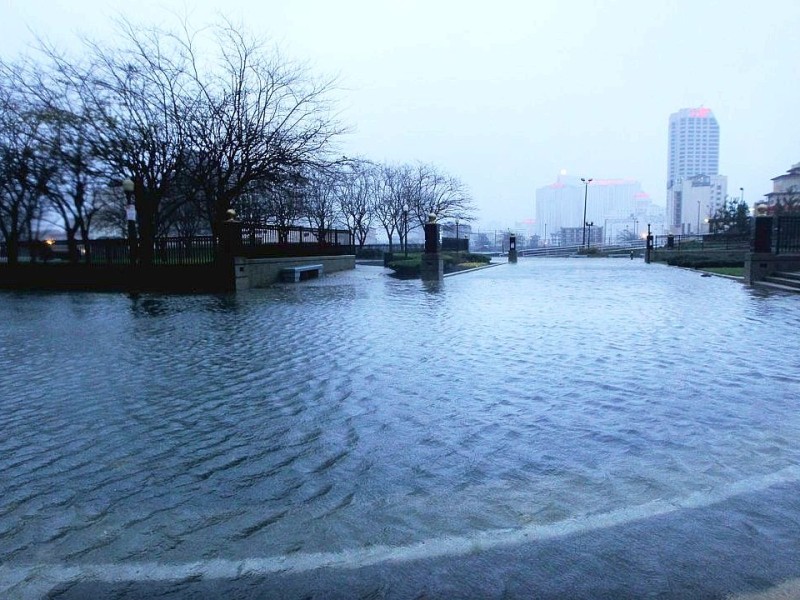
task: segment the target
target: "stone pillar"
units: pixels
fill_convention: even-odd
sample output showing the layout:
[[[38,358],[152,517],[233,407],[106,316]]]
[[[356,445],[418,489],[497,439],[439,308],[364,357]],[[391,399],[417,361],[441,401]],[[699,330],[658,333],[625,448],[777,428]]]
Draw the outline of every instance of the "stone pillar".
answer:
[[[228,216],[229,218],[220,225],[220,231],[219,242],[217,250],[217,259],[223,261],[228,261],[238,254],[241,254],[242,242],[242,223],[236,220],[236,213],[232,210],[228,210]]]
[[[219,238],[216,250],[215,263],[217,272],[216,276],[220,279],[225,289],[236,290],[238,282],[237,274],[242,265],[236,265],[235,259],[242,256],[242,223],[236,220],[235,211],[229,210],[227,220],[220,224]]]
[[[440,249],[439,234],[440,226],[436,222],[435,215],[430,214],[427,222],[424,227],[425,235],[425,251],[422,256],[420,270],[422,279],[426,281],[439,281],[443,279],[443,261],[440,254]]]
[[[439,224],[435,222],[433,215],[429,216],[429,222],[425,224],[424,228],[425,232],[425,254],[438,254],[440,251],[440,247],[439,234],[440,228]]]
[[[776,267],[775,261],[776,257],[770,253],[757,253],[751,252],[746,255],[743,276],[744,284],[750,286],[770,275],[775,271]]]
[[[772,235],[773,221],[772,217],[764,216],[757,216],[755,219],[755,225],[753,230],[752,249],[753,253],[772,253]]]
[[[516,235],[512,234],[509,237],[509,242],[508,263],[517,263]]]

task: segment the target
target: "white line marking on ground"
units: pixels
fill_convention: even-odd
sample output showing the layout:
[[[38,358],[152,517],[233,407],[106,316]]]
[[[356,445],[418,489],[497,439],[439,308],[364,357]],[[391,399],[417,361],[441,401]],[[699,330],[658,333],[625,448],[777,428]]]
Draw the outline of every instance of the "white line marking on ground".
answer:
[[[11,592],[23,598],[38,598],[58,584],[82,580],[107,583],[178,581],[194,578],[213,579],[235,579],[242,576],[260,576],[281,573],[300,573],[323,568],[355,569],[385,563],[458,556],[491,549],[585,533],[653,518],[688,509],[703,508],[745,493],[763,491],[776,484],[800,482],[800,467],[792,466],[771,474],[744,479],[712,492],[697,492],[682,498],[656,501],[601,514],[585,516],[547,525],[530,525],[515,529],[485,531],[466,536],[436,538],[404,546],[377,546],[327,553],[312,553],[236,560],[218,559],[179,564],[150,563],[100,564],[71,566],[61,565],[0,565],[0,593]]]

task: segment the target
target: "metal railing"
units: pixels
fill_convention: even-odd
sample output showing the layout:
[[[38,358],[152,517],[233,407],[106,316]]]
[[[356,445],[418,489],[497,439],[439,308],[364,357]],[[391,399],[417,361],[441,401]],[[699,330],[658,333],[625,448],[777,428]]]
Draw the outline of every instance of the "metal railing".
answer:
[[[390,245],[388,244],[365,244],[362,249],[364,251],[389,252],[397,253],[405,251],[405,246],[398,241]],[[409,253],[419,253],[424,251],[424,243],[409,242],[407,245]]]
[[[595,244],[583,246],[582,244],[558,246],[553,245],[519,249],[518,254],[522,257],[557,257],[574,255],[582,252],[587,253],[594,251],[605,253],[616,254],[629,252],[632,250],[639,250],[645,247],[645,240],[634,240],[623,244]]]
[[[326,256],[334,256],[348,254],[355,254],[355,243],[354,236],[349,230],[329,229],[318,229],[299,227],[256,226],[242,224],[238,250],[248,257],[303,256],[317,255]]]
[[[301,227],[280,228],[273,226],[248,227],[243,225],[241,239],[236,250],[249,257],[265,257],[355,254],[354,236],[347,230],[330,229],[322,231]],[[19,242],[18,249],[19,261],[24,263],[41,262],[70,262],[91,266],[128,265],[136,263],[136,247],[131,251],[130,241],[124,238],[100,238],[75,244],[71,250],[66,240],[39,240]],[[213,263],[218,256],[221,248],[219,239],[213,235],[187,237],[160,237],[153,240],[152,259],[154,265],[200,265]],[[0,260],[7,261],[7,245],[0,242]],[[137,249],[141,256],[141,248]]]
[[[750,234],[708,234],[704,235],[662,235],[654,236],[654,249],[663,250],[698,251],[721,250],[745,250],[749,248],[750,240]]]
[[[781,254],[800,253],[800,215],[786,215],[776,217],[775,230],[775,243],[774,250],[775,254]]]
[[[247,246],[257,246],[273,244],[304,244],[353,245],[353,236],[349,230],[327,229],[319,230],[315,228],[309,228],[296,226],[286,227],[280,227],[272,225],[260,225],[254,226],[242,223],[242,245]]]

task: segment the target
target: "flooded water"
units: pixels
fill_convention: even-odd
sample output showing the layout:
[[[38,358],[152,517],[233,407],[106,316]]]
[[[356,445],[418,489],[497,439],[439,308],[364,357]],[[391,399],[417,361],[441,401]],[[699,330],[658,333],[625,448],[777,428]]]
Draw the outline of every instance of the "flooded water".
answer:
[[[637,261],[602,259],[523,259],[518,263],[449,278],[439,285],[393,279],[380,267],[366,267],[314,281],[225,296],[181,296],[3,293],[0,307],[0,596],[13,598],[304,597],[720,597],[762,592],[800,578],[800,410],[799,296],[755,292],[734,281]]]

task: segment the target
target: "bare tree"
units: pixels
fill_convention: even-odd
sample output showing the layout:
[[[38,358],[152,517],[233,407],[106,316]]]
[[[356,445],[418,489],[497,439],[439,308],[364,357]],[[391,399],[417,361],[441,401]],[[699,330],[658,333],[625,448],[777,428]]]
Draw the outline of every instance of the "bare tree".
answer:
[[[380,169],[380,186],[373,198],[372,211],[378,221],[382,226],[388,238],[390,251],[393,251],[393,239],[395,232],[399,232],[401,244],[403,239],[403,220],[404,216],[403,207],[409,203],[409,180],[410,168],[406,165],[397,166],[385,165]]]
[[[54,162],[55,173],[48,190],[49,205],[59,218],[57,224],[65,231],[71,260],[78,261],[79,255],[77,245],[78,239],[84,242],[86,262],[91,261],[89,241],[92,223],[99,211],[106,206],[107,196],[94,192],[106,184],[102,169],[94,154],[91,137],[87,133],[86,117],[80,113],[80,106],[75,110],[63,104],[69,96],[68,90],[60,90],[51,82],[40,79],[35,89],[41,105],[42,115],[47,124],[44,141]]]
[[[54,79],[79,101],[82,132],[89,137],[92,154],[101,165],[107,180],[130,178],[135,182],[134,194],[141,241],[140,257],[143,263],[152,262],[153,240],[157,231],[165,229],[160,222],[162,202],[168,199],[177,173],[182,169],[186,154],[186,121],[193,106],[187,58],[178,46],[158,28],[140,28],[124,20],[118,22],[117,45],[108,47],[84,38],[85,60],[78,60],[60,55],[55,49],[43,45],[42,50],[51,63]]]
[[[28,115],[39,123],[36,148],[38,161],[47,161],[52,172],[45,192],[48,202],[48,213],[54,225],[63,229],[66,235],[71,259],[77,261],[79,257],[77,243],[79,239],[86,243],[89,239],[92,221],[105,204],[107,197],[93,192],[107,185],[105,173],[96,155],[90,118],[72,82],[62,77],[57,69],[45,68],[29,59],[24,59],[15,63],[13,67],[1,66],[3,79],[13,87]],[[89,246],[85,245],[86,261],[90,261]]]
[[[408,186],[412,209],[419,224],[424,225],[427,221],[429,215],[434,215],[436,220],[451,219],[458,219],[462,221],[469,221],[474,218],[473,214],[474,208],[466,187],[458,178],[441,173],[434,165],[420,163],[410,169]]]
[[[363,248],[367,238],[374,216],[373,212],[374,200],[380,193],[382,186],[382,181],[380,175],[380,168],[362,159],[352,160],[342,169],[339,184],[336,188],[340,215],[348,229],[356,240],[359,248]]]
[[[307,168],[320,168],[329,164],[328,154],[334,138],[342,131],[332,114],[328,97],[331,90],[331,82],[316,82],[302,69],[267,51],[262,41],[242,34],[242,28],[226,23],[214,29],[214,44],[219,50],[219,72],[205,71],[193,34],[186,29],[179,40],[191,62],[193,83],[198,93],[196,108],[191,114],[191,154],[194,159],[192,172],[203,208],[213,228],[246,191],[255,187],[278,189],[288,182],[289,187],[295,187],[296,173]]]
[[[267,51],[263,43],[229,23],[194,32],[185,24],[180,32],[138,27],[121,20],[117,37],[122,42],[111,47],[85,40],[88,57],[83,63],[67,60],[51,49],[45,49],[59,76],[80,97],[88,122],[94,150],[110,175],[120,179],[130,175],[136,183],[135,198],[142,244],[142,260],[147,262],[154,235],[178,229],[195,231],[202,228],[192,221],[201,215],[213,232],[231,207],[243,213],[255,208],[251,191],[295,188],[294,174],[308,167],[322,167],[331,163],[327,153],[334,137],[341,131],[332,115],[329,100],[330,82],[317,83],[302,69]],[[201,39],[206,32],[211,32],[210,44]]]
[[[50,205],[60,218],[60,224],[66,234],[71,259],[76,262],[79,257],[77,246],[78,235],[84,243],[86,251],[85,258],[86,262],[91,261],[88,244],[92,223],[97,214],[105,205],[103,195],[92,193],[102,185],[100,175],[92,156],[89,139],[85,135],[82,124],[83,120],[69,113],[54,113],[50,129],[52,149],[56,163],[56,175],[49,190],[48,197]]]
[[[339,174],[329,170],[317,170],[309,173],[307,183],[304,187],[303,202],[303,212],[310,226],[317,230],[317,239],[320,244],[325,244],[327,240],[327,231],[331,228],[340,215],[338,199],[339,195],[337,188],[341,183]]]
[[[20,90],[13,85],[18,79],[17,66],[2,64],[0,68],[0,231],[6,243],[9,264],[17,264],[19,257],[19,244],[24,239],[32,240],[35,236],[34,226],[43,216],[48,187],[55,175],[55,168],[50,151],[42,141],[47,126],[40,112],[30,108]]]
[[[380,169],[379,192],[374,195],[371,205],[372,212],[383,227],[389,240],[390,250],[392,249],[394,235],[396,231],[402,245],[406,243],[407,233],[427,223],[431,214],[438,220],[449,218],[456,218],[466,221],[472,220],[472,203],[465,186],[457,178],[445,175],[432,165],[420,163],[414,165],[385,165]]]
[[[125,209],[126,201],[120,181],[116,181],[107,186],[93,188],[91,194],[93,203],[99,207],[93,219],[93,231],[114,237],[119,237],[127,235],[127,225]]]
[[[278,243],[287,243],[290,229],[304,216],[304,208],[305,187],[308,181],[301,174],[295,173],[279,184],[274,186],[259,186],[263,191],[263,196],[266,202],[266,211],[270,222],[275,224],[278,229]]]

